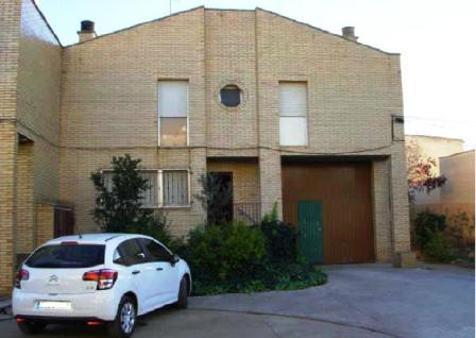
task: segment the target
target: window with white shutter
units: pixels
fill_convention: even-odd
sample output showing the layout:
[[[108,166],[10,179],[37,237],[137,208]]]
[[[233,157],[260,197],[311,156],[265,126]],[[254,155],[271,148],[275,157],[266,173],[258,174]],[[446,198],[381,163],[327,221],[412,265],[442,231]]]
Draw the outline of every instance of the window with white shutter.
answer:
[[[284,146],[304,146],[308,144],[308,138],[307,117],[308,113],[307,100],[307,83],[299,82],[279,82],[280,114],[280,144]]]
[[[188,81],[159,81],[158,86],[159,141],[159,145],[164,146],[186,146],[188,142]]]
[[[189,187],[188,189],[189,182],[188,171],[184,170],[164,170],[162,173],[163,206],[185,206],[189,204]]]

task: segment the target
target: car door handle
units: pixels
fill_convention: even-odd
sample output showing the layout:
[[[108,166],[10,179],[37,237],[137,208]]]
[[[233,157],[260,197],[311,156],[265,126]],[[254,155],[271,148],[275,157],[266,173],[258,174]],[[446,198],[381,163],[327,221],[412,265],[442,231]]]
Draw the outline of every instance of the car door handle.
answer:
[[[157,271],[161,271],[164,269],[161,267],[157,267],[156,269]]]
[[[136,270],[131,272],[133,273],[131,274],[135,275],[140,273],[142,271],[138,270]]]

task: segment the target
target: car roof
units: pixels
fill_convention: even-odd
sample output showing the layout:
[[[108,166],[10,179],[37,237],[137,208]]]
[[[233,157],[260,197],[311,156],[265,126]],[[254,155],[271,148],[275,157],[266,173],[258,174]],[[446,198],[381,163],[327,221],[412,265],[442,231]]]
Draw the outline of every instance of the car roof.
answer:
[[[128,238],[147,237],[139,234],[112,233],[91,233],[89,234],[82,234],[67,236],[56,238],[47,242],[46,244],[58,244],[64,242],[72,241],[85,244],[104,244],[109,241],[115,239],[119,239],[124,240]]]

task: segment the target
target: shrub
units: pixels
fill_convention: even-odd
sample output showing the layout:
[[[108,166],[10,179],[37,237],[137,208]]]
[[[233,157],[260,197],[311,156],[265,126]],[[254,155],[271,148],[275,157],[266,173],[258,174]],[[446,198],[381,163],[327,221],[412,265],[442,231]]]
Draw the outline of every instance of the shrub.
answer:
[[[90,175],[90,177],[96,189],[96,206],[91,212],[96,222],[104,232],[131,232],[130,229],[136,229],[144,226],[151,221],[153,217],[151,209],[143,208],[141,195],[147,190],[149,185],[146,179],[142,177],[139,171],[141,160],[132,158],[128,153],[123,156],[117,157],[113,156],[111,164],[112,168],[112,184],[109,188],[106,184],[103,173],[100,169]]]
[[[195,280],[198,280],[198,286],[205,284],[214,285],[222,285],[218,288],[228,285],[225,289],[233,289],[251,279],[257,272],[262,265],[266,256],[266,249],[265,238],[259,229],[241,224],[232,224],[224,226],[209,226],[205,228],[201,227],[191,231],[188,244],[181,254],[182,254],[189,264],[193,272]]]
[[[429,240],[425,245],[423,249],[425,254],[430,258],[435,260],[439,262],[449,262],[452,258],[447,240],[442,232],[436,232],[431,234]]]
[[[266,238],[268,257],[271,262],[279,261],[295,261],[297,256],[297,232],[294,228],[278,220],[275,206],[272,213],[264,217],[260,225],[260,228]]]
[[[424,249],[426,245],[431,239],[433,235],[438,232],[443,232],[446,227],[446,216],[442,215],[435,214],[430,212],[421,212],[417,214],[415,221],[415,231],[416,243],[420,248]]]

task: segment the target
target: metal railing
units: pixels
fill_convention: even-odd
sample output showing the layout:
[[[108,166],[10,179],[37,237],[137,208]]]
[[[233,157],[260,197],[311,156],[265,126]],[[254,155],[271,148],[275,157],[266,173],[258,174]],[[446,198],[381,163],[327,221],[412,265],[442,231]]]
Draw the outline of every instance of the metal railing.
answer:
[[[257,202],[247,202],[243,203],[233,203],[233,219],[236,221],[243,222],[249,224],[258,224],[261,219],[261,203]]]

